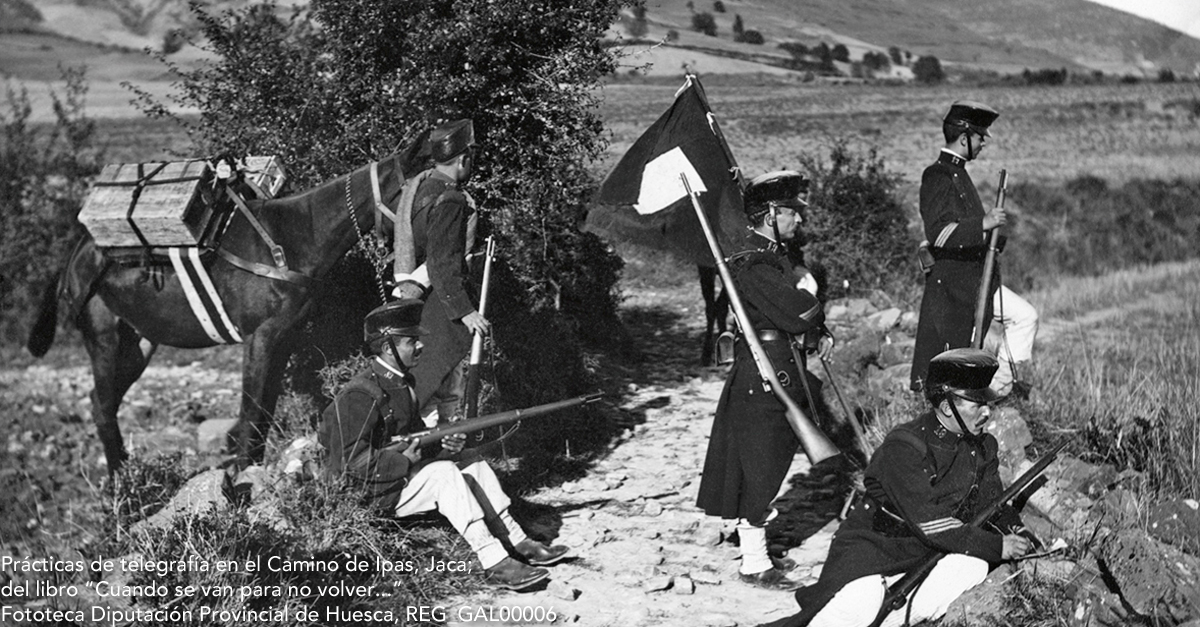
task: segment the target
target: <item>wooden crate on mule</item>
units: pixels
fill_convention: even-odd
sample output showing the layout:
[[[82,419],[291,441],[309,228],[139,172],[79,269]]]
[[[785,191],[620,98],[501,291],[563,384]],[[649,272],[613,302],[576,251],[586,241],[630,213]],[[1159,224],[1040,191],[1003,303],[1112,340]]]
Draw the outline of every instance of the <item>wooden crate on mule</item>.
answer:
[[[110,248],[184,246],[215,246],[233,208],[232,204],[215,194],[213,169],[206,160],[189,160],[178,162],[106,165],[92,187],[78,216],[99,247]],[[267,194],[273,197],[281,189],[286,179],[283,169],[274,156],[245,158],[245,175]]]
[[[92,186],[78,217],[99,247],[174,246],[194,246],[202,240],[213,212],[212,206],[201,199],[201,184],[211,184],[212,172],[205,160],[179,161],[181,162],[106,165]]]

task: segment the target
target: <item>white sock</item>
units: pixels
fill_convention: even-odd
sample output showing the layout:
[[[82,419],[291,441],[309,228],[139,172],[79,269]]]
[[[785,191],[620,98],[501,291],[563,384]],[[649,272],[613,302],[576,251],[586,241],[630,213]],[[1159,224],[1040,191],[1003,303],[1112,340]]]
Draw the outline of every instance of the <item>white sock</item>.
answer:
[[[760,573],[773,568],[772,563],[767,552],[765,527],[751,525],[743,520],[739,522],[737,528],[740,540],[741,565],[739,569],[740,574],[750,575]]]
[[[469,523],[462,535],[474,551],[484,569],[492,568],[508,557],[507,551],[499,541],[488,529],[484,521],[480,519]]]
[[[498,513],[498,517],[508,531],[509,537],[509,542],[514,546],[526,540],[528,536],[515,520],[511,516],[507,508],[503,511]]]

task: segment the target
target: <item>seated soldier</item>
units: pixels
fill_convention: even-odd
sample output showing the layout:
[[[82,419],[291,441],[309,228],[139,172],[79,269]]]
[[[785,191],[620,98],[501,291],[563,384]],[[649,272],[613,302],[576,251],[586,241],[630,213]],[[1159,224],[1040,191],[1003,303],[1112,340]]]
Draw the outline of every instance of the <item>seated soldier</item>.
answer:
[[[343,477],[361,489],[374,506],[400,517],[436,510],[446,517],[476,553],[489,583],[512,590],[523,590],[549,577],[543,566],[559,562],[568,554],[567,546],[547,546],[528,537],[509,513],[510,501],[487,462],[477,457],[461,470],[455,462],[463,448],[466,436],[461,434],[444,437],[429,459],[426,451],[400,437],[426,429],[417,412],[410,370],[419,358],[422,349],[420,320],[422,301],[402,298],[370,311],[364,323],[365,340],[375,358],[370,367],[354,376],[323,414],[319,438],[327,451],[326,472],[331,477]],[[484,509],[494,513],[519,561],[508,554],[504,544],[489,530]]]
[[[947,553],[903,607],[889,614],[882,625],[913,624],[942,617],[953,600],[985,579],[991,564],[1020,557],[1032,547],[1017,513],[1006,505],[984,529],[964,523],[1004,491],[998,474],[997,439],[983,431],[998,395],[988,386],[999,364],[993,356],[981,350],[965,348],[943,352],[930,361],[925,390],[933,409],[891,431],[874,454],[865,472],[866,496],[854,508],[835,535],[819,582],[795,592],[802,613],[777,624],[850,627],[870,625],[881,608],[887,588],[933,549]]]

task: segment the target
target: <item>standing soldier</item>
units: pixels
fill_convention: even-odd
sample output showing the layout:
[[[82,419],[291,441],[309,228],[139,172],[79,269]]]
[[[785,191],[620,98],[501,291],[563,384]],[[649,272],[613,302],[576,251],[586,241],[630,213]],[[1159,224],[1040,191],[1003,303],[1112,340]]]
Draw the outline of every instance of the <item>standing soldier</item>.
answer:
[[[436,404],[440,420],[449,420],[456,414],[466,382],[461,362],[467,357],[473,333],[489,334],[491,325],[477,310],[469,293],[469,275],[466,265],[466,253],[473,238],[474,212],[469,199],[459,188],[472,174],[475,140],[472,121],[464,119],[444,124],[432,130],[429,137],[430,151],[436,166],[423,172],[409,182],[402,196],[395,224],[395,297],[422,297],[427,299],[420,325],[429,330],[427,355],[415,369],[417,402],[422,409]]]
[[[1002,206],[985,210],[975,187],[965,168],[967,162],[978,157],[990,135],[988,128],[999,115],[994,109],[978,102],[958,101],[953,104],[943,122],[943,134],[946,142],[937,161],[924,170],[920,191],[920,211],[934,264],[926,278],[911,372],[911,389],[922,391],[930,359],[947,349],[971,346],[976,302],[991,230],[1005,223],[1006,215]],[[991,279],[984,320],[991,321],[993,296],[1000,283],[998,262]]]
[[[741,580],[764,588],[790,590],[796,587],[782,566],[771,559],[766,550],[766,524],[777,514],[770,506],[779,491],[800,442],[786,418],[784,406],[765,385],[745,340],[739,338],[734,349],[734,361],[717,408],[699,490],[698,505],[708,515],[737,520],[741,556]],[[749,250],[734,255],[730,261],[731,271],[750,320],[784,388],[801,406],[807,406],[801,377],[807,377],[814,391],[819,391],[820,381],[799,364],[791,342],[823,328],[824,312],[814,292],[800,287],[782,244],[795,237],[802,218],[798,210],[806,206],[807,182],[799,172],[779,171],[762,175],[750,183],[745,194],[745,210],[750,221]]]

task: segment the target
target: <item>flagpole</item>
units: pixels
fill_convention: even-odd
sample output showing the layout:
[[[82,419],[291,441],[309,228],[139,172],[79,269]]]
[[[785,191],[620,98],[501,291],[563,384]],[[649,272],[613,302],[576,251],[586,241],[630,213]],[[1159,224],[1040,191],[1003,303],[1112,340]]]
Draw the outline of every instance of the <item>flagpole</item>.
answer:
[[[749,319],[715,235],[704,211],[685,174],[681,173],[680,178],[696,213],[719,272],[743,337],[746,341],[761,376],[784,407],[787,420],[799,439],[809,461],[814,465],[826,459],[840,454],[839,450],[813,422],[783,388],[770,361]]]

